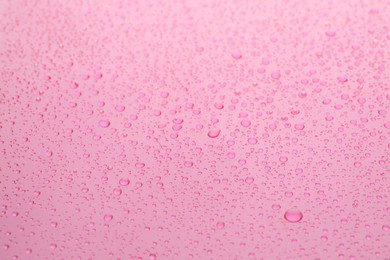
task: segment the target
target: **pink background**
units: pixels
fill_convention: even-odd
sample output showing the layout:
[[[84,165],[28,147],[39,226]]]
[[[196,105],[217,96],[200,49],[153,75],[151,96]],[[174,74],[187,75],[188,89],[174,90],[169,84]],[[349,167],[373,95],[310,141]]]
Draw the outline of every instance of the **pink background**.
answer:
[[[75,1],[0,0],[0,259],[321,259],[390,259],[390,182],[389,178],[390,114],[390,1],[353,0],[201,1]]]

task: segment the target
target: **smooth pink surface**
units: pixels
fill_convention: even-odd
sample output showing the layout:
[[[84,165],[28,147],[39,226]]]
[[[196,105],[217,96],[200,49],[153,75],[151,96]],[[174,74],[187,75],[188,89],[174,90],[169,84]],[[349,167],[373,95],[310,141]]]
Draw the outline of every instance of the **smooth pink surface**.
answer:
[[[0,259],[321,259],[390,259],[390,170],[389,163],[390,141],[390,2],[382,0],[284,1],[156,1],[68,1],[2,0],[0,6]]]

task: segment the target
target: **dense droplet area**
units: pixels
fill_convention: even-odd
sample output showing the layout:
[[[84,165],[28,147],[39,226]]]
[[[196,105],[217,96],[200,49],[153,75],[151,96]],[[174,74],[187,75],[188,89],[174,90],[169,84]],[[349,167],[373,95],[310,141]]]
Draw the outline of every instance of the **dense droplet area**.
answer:
[[[109,0],[81,1],[8,0],[0,2],[0,259],[169,259],[388,259],[390,255],[390,25],[390,2],[385,0],[307,0],[237,1],[209,0],[176,0],[162,1]]]

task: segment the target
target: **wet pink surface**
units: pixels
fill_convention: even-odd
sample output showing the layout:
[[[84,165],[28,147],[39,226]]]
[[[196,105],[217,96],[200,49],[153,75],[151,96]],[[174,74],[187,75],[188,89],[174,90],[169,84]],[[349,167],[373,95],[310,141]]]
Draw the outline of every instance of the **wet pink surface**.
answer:
[[[4,1],[0,2],[0,217],[0,259],[302,259],[390,259],[390,166],[390,90],[390,1],[331,1],[91,1]]]

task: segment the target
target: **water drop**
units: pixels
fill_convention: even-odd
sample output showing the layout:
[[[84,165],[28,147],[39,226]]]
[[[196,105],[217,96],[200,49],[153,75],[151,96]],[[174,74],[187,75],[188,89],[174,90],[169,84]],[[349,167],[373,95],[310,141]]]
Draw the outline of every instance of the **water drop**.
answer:
[[[216,129],[217,130],[212,130],[208,132],[208,136],[211,138],[215,138],[219,136],[220,132],[220,130]]]
[[[284,218],[288,221],[292,223],[295,223],[300,221],[303,217],[303,216],[302,212],[295,208],[290,208],[292,209],[287,210],[284,215]]]

